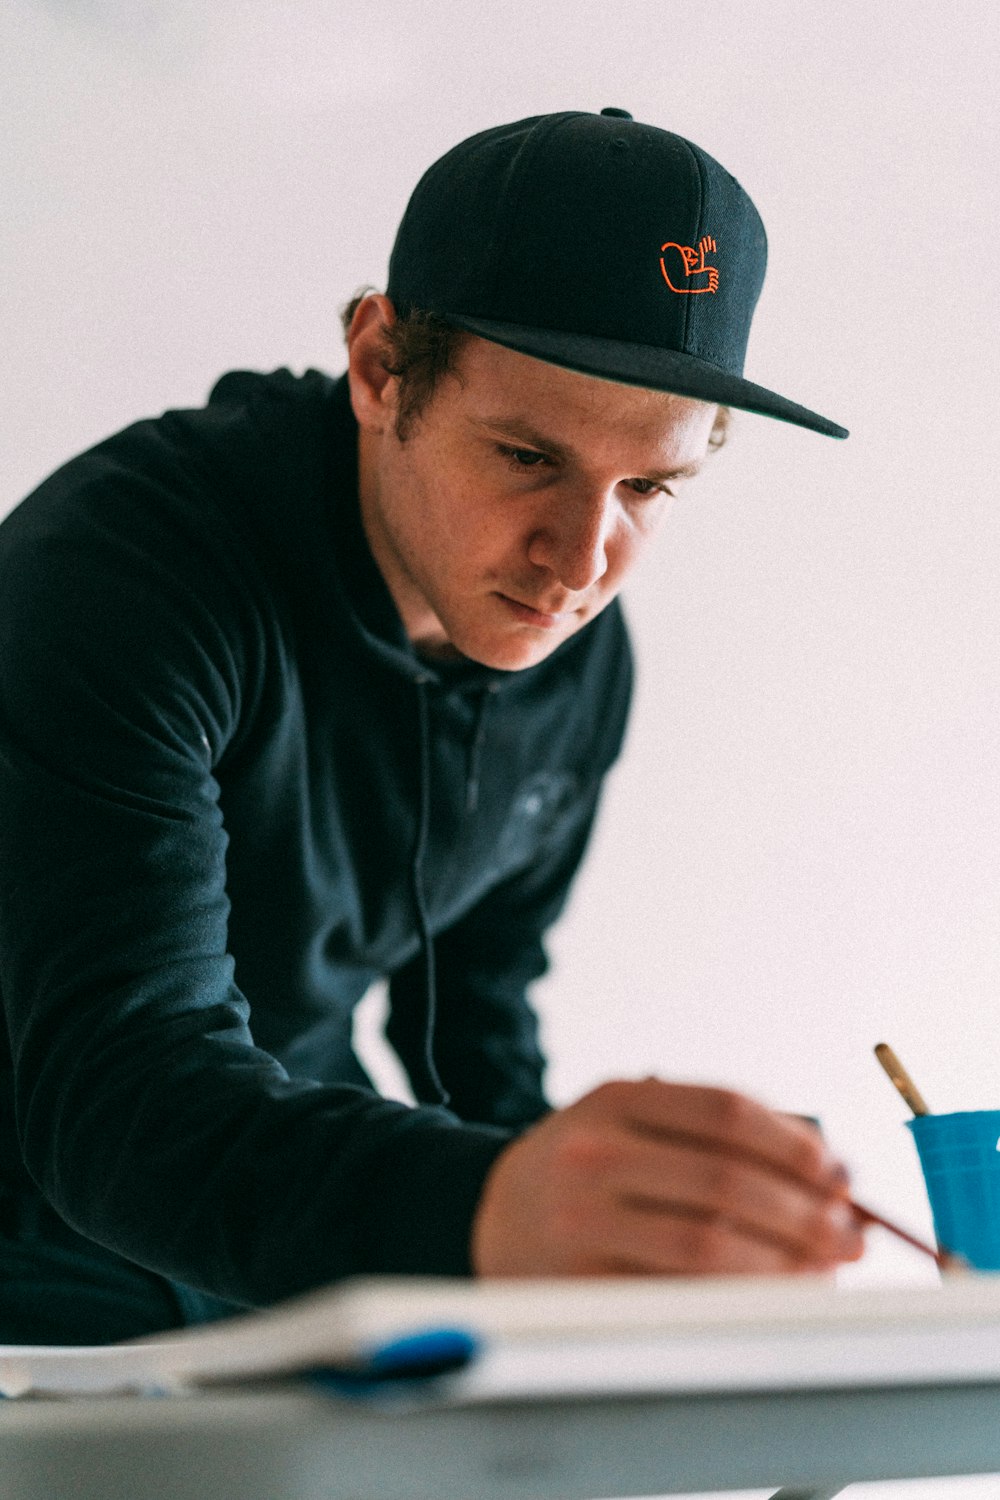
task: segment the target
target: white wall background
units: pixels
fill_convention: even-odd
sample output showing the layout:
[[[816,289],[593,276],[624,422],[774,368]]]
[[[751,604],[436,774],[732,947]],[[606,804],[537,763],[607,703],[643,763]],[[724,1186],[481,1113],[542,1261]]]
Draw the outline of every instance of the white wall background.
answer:
[[[657,551],[627,592],[641,676],[634,722],[588,866],[553,944],[554,970],[538,992],[558,1102],[615,1073],[730,1082],[784,1109],[815,1113],[854,1169],[858,1195],[926,1233],[930,1225],[904,1112],[870,1054],[876,1040],[893,1042],[937,1110],[1000,1105],[1000,591],[997,88],[1000,18],[996,0],[805,4],[794,1],[498,0],[486,7],[397,0],[6,0],[0,13],[0,459],[0,514],[65,457],[139,416],[203,401],[216,375],[233,366],[343,369],[337,307],[365,280],[383,285],[394,229],[416,178],[443,149],[486,125],[554,109],[616,106],[697,140],[744,181],[768,225],[772,258],[748,359],[748,374],[851,427],[846,445],[754,416],[738,417],[730,444],[672,515]],[[1000,1479],[857,1486],[855,1500],[995,1500]],[[875,1238],[853,1280],[926,1279],[917,1256]]]

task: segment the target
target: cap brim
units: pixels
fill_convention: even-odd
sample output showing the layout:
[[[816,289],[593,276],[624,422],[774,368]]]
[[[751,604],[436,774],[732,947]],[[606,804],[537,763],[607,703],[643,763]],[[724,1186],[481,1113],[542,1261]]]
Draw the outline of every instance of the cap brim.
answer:
[[[621,383],[668,392],[767,416],[841,439],[849,435],[847,429],[802,406],[693,355],[652,346],[496,322],[452,313],[439,314],[445,321],[514,350],[578,372]]]

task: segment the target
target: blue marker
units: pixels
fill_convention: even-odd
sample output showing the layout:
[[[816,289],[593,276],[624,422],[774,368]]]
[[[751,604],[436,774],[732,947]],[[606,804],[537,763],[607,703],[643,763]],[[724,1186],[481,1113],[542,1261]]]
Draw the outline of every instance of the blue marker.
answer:
[[[460,1370],[474,1359],[479,1349],[478,1341],[466,1330],[438,1328],[404,1337],[376,1347],[348,1363],[314,1368],[304,1373],[306,1378],[320,1385],[345,1394],[363,1394],[388,1383],[421,1381]]]

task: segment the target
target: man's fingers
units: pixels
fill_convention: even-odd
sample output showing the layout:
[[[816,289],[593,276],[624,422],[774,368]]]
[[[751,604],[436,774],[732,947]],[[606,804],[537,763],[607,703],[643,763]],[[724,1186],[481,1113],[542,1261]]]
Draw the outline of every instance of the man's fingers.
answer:
[[[814,1271],[859,1257],[864,1244],[856,1230],[836,1220],[835,1204],[844,1218],[848,1213],[846,1177],[813,1126],[768,1109],[736,1091],[650,1080],[608,1082],[524,1132],[501,1153],[488,1175],[474,1221],[469,1250],[477,1275],[603,1274],[616,1265],[646,1274],[760,1274]]]
[[[674,1084],[651,1078],[638,1082],[614,1082],[602,1086],[589,1096],[622,1122],[654,1139],[729,1153],[792,1178],[817,1191],[831,1187],[841,1166],[813,1127],[786,1115],[778,1114],[737,1091],[694,1085]]]
[[[611,1209],[616,1224],[625,1207],[660,1219],[662,1236],[673,1234],[673,1226],[664,1221],[679,1217],[724,1221],[730,1233],[770,1245],[793,1259],[823,1263],[855,1257],[863,1241],[844,1198],[807,1189],[796,1180],[742,1158],[671,1139],[654,1139],[620,1130],[607,1135],[592,1149],[588,1162],[594,1186]]]
[[[844,1199],[804,1188],[795,1180],[741,1158],[670,1141],[636,1141],[623,1151],[619,1179],[620,1193],[651,1212],[676,1210],[724,1217],[747,1234],[777,1244],[799,1258],[827,1260],[851,1253],[857,1241],[857,1228]]]
[[[613,1219],[595,1219],[590,1233],[583,1231],[576,1238],[568,1274],[625,1274],[694,1276],[715,1275],[772,1275],[817,1272],[835,1267],[839,1258],[820,1259],[803,1257],[783,1245],[746,1234],[722,1216],[702,1215],[680,1210],[651,1212],[635,1205],[624,1205]]]

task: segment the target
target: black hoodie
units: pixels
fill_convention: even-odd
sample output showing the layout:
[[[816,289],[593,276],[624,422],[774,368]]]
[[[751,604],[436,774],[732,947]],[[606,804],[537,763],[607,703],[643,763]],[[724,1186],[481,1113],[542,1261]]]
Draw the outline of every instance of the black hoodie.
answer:
[[[469,1228],[486,1172],[510,1138],[546,1112],[536,1021],[525,990],[546,968],[541,938],[562,907],[591,829],[602,777],[621,747],[632,677],[625,626],[615,603],[534,668],[504,673],[466,662],[430,664],[415,654],[365,540],[357,499],[357,432],[345,376],[227,374],[203,407],[136,423],[60,468],[0,525],[0,985],[10,1041],[0,1056],[0,1179],[12,1192],[38,1192],[84,1237],[162,1275],[244,1305],[260,1305],[351,1273],[469,1274]],[[415,1086],[416,1109],[379,1097],[351,1049],[352,1011],[372,981],[390,977],[389,1038]]]

